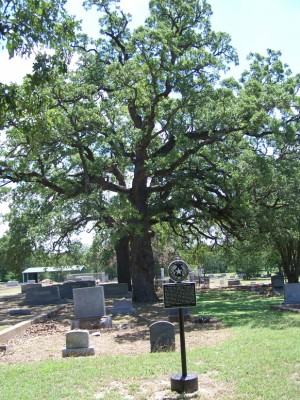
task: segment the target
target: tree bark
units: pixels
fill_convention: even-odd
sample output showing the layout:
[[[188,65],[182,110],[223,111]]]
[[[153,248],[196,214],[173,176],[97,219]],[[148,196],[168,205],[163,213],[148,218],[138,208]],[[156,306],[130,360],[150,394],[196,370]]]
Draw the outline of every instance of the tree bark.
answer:
[[[280,254],[283,266],[284,272],[286,276],[289,283],[299,283],[300,265],[300,241],[291,239],[284,241],[277,241],[276,246]]]
[[[138,229],[132,234],[131,241],[131,260],[132,278],[133,300],[137,302],[146,303],[150,303],[157,302],[159,299],[155,291],[154,282],[154,260],[151,242],[151,232],[147,223],[142,224],[142,232]]]
[[[118,240],[118,241],[115,245],[115,249],[117,261],[117,270],[118,282],[121,283],[127,283],[128,285],[128,290],[130,291],[132,290],[131,277],[130,269],[129,244],[129,237],[128,235],[124,237]]]

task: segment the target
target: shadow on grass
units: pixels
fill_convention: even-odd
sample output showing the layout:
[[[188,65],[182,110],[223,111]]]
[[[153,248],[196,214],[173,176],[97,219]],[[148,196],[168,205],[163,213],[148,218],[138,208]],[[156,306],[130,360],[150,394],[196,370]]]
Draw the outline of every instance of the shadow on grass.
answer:
[[[218,319],[222,322],[230,326],[249,326],[253,328],[266,327],[276,329],[282,329],[289,326],[300,327],[300,314],[295,315],[289,312],[272,311],[270,307],[273,305],[279,305],[283,302],[283,297],[268,297],[250,292],[226,291],[219,290],[217,291],[212,291],[199,294],[197,300],[197,306],[193,311],[194,313],[212,316]]]

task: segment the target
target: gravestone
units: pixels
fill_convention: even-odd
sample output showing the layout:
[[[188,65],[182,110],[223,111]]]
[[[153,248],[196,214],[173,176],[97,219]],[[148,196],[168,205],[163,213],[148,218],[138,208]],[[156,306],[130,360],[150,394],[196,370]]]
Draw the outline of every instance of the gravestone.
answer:
[[[113,307],[112,312],[111,310],[112,315],[122,314],[126,314],[135,315],[136,313],[136,309],[132,307],[132,300],[130,299],[117,299],[113,301]]]
[[[178,308],[170,308],[169,311],[169,316],[168,318],[169,322],[179,322]],[[188,308],[184,307],[183,310],[184,317],[184,321],[191,321],[191,316],[189,313],[189,312]]]
[[[173,324],[169,322],[165,321],[159,321],[150,325],[149,330],[150,328],[150,340],[151,352],[159,352],[163,351],[166,352],[175,350],[175,328]]]
[[[193,272],[189,272],[189,281],[191,282],[195,282],[195,273]]]
[[[96,287],[81,288],[73,289],[74,309],[74,314],[75,318],[79,318],[100,317],[106,315],[105,306],[104,292],[102,286],[94,286]]]
[[[228,279],[228,286],[233,286],[240,285],[240,280],[238,279],[230,279],[232,278]]]
[[[6,284],[7,287],[12,287],[19,286],[19,282],[17,281],[8,281]]]
[[[73,330],[66,333],[66,347],[62,351],[62,357],[69,357],[88,356],[95,355],[94,347],[89,346],[89,330]]]
[[[284,303],[288,305],[290,304],[293,305],[300,305],[300,283],[291,283],[289,284],[285,284],[284,287]]]
[[[9,314],[12,316],[20,316],[29,315],[31,314],[31,310],[29,309],[13,309],[9,311]]]
[[[43,287],[41,283],[24,283],[26,284],[21,284],[21,293],[26,293],[27,290],[31,288]]]
[[[104,291],[102,285],[93,287],[73,289],[74,307],[74,319],[72,320],[71,329],[87,329],[112,328],[112,322],[110,317],[106,315],[105,304]]]
[[[283,274],[279,273],[275,274],[277,275],[271,276],[271,284],[273,289],[277,291],[283,291],[284,287],[284,278]]]
[[[57,304],[62,303],[62,299],[61,299],[58,287],[58,285],[53,285],[51,286],[47,286],[28,288],[25,293],[25,303],[31,305],[38,305]]]
[[[74,281],[66,281],[59,285],[59,289],[61,298],[64,299],[73,299],[73,289],[84,288],[91,287],[95,287],[95,280],[91,280],[83,281],[76,280]]]
[[[105,298],[130,298],[132,297],[132,293],[128,291],[128,284],[126,283],[108,283],[104,284],[101,284],[98,286],[103,287],[104,293]]]
[[[210,285],[210,278],[208,277],[202,277],[200,281],[200,283],[203,289],[209,289]]]

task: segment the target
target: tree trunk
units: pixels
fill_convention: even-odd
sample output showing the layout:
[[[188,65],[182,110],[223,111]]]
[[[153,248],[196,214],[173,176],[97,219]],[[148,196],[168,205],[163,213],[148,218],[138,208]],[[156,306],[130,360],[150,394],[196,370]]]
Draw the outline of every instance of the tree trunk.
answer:
[[[117,261],[117,270],[118,282],[121,283],[127,283],[128,285],[128,290],[130,291],[132,290],[131,277],[130,269],[129,250],[129,237],[128,235],[124,237],[123,237],[117,241],[115,245],[115,249]]]
[[[135,233],[132,234],[131,243],[131,262],[132,278],[133,300],[137,302],[146,303],[150,303],[157,302],[159,299],[155,291],[154,282],[154,260],[151,242],[151,233],[147,224],[145,222],[142,226],[142,232],[140,232],[138,228]]]
[[[283,266],[284,272],[287,278],[288,283],[299,283],[300,263],[300,241],[291,239],[289,240],[276,241],[276,246],[280,254]]]

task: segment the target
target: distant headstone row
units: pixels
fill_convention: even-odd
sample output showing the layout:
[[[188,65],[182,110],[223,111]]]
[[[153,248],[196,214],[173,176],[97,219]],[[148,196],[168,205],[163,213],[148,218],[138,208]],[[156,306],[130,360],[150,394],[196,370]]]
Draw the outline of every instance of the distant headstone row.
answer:
[[[25,293],[25,303],[31,305],[56,304],[62,303],[68,299],[73,299],[73,289],[87,287],[95,287],[95,281],[93,280],[91,281],[67,281],[62,284],[43,286],[40,284],[30,284],[22,285],[22,292]]]

